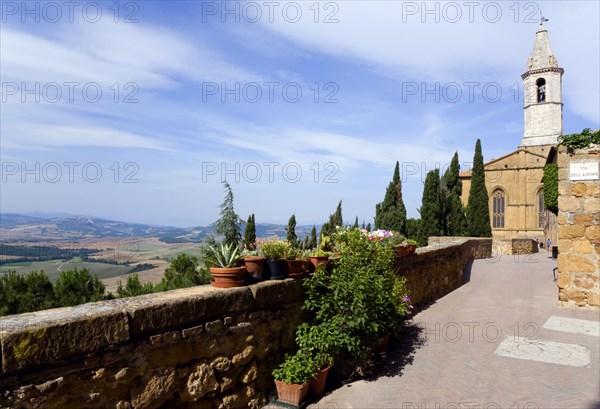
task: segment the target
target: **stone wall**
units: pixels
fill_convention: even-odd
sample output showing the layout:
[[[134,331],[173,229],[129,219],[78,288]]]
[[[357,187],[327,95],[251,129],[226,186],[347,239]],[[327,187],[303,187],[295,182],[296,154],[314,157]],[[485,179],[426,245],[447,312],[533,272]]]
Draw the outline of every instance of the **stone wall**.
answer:
[[[564,305],[596,308],[600,307],[600,197],[599,180],[571,181],[569,177],[569,169],[572,161],[589,161],[597,165],[600,160],[600,146],[596,145],[587,149],[582,149],[572,152],[561,146],[558,159],[559,170],[558,227],[558,272],[559,304]]]
[[[166,407],[189,408],[219,408],[260,407],[266,403],[274,385],[271,372],[286,351],[293,347],[295,329],[300,321],[302,285],[293,279],[272,281],[235,289],[216,289],[204,286],[149,295],[37,312],[0,318],[0,337],[2,353],[2,366],[0,378],[0,408],[151,408]]]
[[[300,281],[289,279],[283,281],[270,281],[235,289],[220,289],[204,286],[0,318],[0,347],[2,354],[0,374],[0,408],[114,408],[118,409],[181,408],[223,408],[260,407],[266,403],[274,385],[271,373],[287,351],[294,348],[295,329],[301,321],[302,286]],[[418,308],[441,297],[462,285],[472,259],[491,257],[491,239],[451,238],[432,238],[432,246],[417,249],[417,254],[396,259],[396,273],[406,277],[412,300]]]
[[[539,252],[539,244],[532,239],[511,239],[511,254],[519,255],[520,254],[530,254]]]
[[[396,259],[396,274],[406,277],[412,303],[418,309],[438,299],[464,284],[466,269],[470,268],[470,261],[474,259],[487,258],[491,257],[492,239],[488,239],[457,237],[429,237],[429,246],[418,248],[416,254]]]

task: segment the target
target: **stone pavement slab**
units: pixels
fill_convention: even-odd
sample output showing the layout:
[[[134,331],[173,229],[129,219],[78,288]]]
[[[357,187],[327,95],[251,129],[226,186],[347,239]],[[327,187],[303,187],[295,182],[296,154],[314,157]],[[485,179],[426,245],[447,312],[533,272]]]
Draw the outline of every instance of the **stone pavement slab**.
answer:
[[[456,409],[460,408],[563,409],[567,408],[600,409],[600,355],[599,338],[592,332],[564,330],[564,322],[575,319],[576,328],[594,328],[600,320],[600,312],[559,307],[557,303],[557,287],[551,270],[557,265],[546,251],[534,255],[506,256],[474,261],[467,283],[436,302],[415,316],[401,341],[378,366],[378,373],[369,379],[356,381],[332,391],[317,402],[311,403],[310,408],[355,408]],[[529,359],[531,355],[541,354],[539,345],[520,357],[502,356],[495,353],[505,340],[549,346],[555,348],[549,353],[557,363]],[[589,359],[580,366],[568,365],[569,349],[581,353],[589,352]]]

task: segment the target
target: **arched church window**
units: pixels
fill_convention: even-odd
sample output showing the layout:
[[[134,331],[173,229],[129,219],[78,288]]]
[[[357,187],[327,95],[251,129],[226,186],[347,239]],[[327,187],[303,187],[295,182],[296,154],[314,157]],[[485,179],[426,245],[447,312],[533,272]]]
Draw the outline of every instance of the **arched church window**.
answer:
[[[541,103],[546,101],[546,82],[544,78],[540,78],[536,81],[537,93],[537,102]]]
[[[505,208],[505,194],[503,190],[498,189],[493,192],[492,197],[492,224],[493,228],[504,228]]]
[[[537,207],[538,223],[538,227],[543,228],[545,224],[545,215],[544,194],[543,189],[538,190],[537,199]]]

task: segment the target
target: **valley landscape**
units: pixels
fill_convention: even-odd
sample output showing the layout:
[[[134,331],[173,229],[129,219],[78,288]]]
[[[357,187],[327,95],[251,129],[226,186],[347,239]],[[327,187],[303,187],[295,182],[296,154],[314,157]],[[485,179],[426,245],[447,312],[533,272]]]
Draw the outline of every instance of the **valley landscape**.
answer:
[[[35,215],[2,213],[0,217],[0,275],[12,270],[25,274],[32,270],[44,271],[54,283],[62,270],[86,268],[97,275],[104,283],[108,292],[115,292],[119,280],[125,282],[129,274],[137,273],[142,282],[159,283],[171,260],[179,254],[185,253],[191,256],[201,257],[201,249],[206,238],[214,232],[214,226],[182,228],[163,226],[155,226],[114,221],[90,217],[67,215]],[[256,224],[257,237],[261,238],[274,236],[285,237],[285,226],[272,224]],[[297,226],[296,231],[299,238],[308,235],[312,226]]]

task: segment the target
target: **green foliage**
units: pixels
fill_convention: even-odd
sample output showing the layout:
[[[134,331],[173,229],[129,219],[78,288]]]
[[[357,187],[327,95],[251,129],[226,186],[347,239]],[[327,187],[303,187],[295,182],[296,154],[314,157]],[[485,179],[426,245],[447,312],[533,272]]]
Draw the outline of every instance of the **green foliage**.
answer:
[[[418,240],[421,246],[427,245],[428,237],[441,235],[443,232],[441,224],[442,216],[442,207],[440,193],[440,186],[439,169],[435,169],[427,174],[422,199],[422,205],[420,211],[421,219]]]
[[[342,201],[340,201],[334,213],[330,215],[328,221],[322,225],[320,237],[328,237],[335,233],[337,228],[343,226],[342,208]]]
[[[290,243],[286,241],[282,241],[277,238],[272,238],[274,239],[264,240],[261,244],[261,251],[264,257],[270,260],[284,260],[289,251],[290,246],[291,247]]]
[[[375,225],[375,229],[382,229],[390,231],[397,231],[404,234],[406,231],[406,209],[402,197],[402,189],[399,171],[399,163],[396,162],[393,178],[387,187],[385,196],[383,202],[376,205]]]
[[[288,225],[286,229],[286,240],[290,243],[292,247],[297,247],[298,245],[298,241],[297,236],[295,232],[296,224],[296,218],[294,213],[290,218],[288,222]]]
[[[253,214],[248,217],[245,229],[244,235],[244,239],[243,243],[245,249],[250,250],[254,250],[256,247],[256,234],[255,215]]]
[[[126,284],[124,289],[121,282],[122,281],[118,280],[117,296],[121,298],[125,297],[129,297],[143,295],[152,293],[156,291],[152,283],[149,282],[144,284],[141,283],[137,274],[128,275]]]
[[[586,148],[593,144],[600,144],[600,130],[591,131],[591,128],[586,128],[579,134],[561,135],[558,139],[558,145],[562,145],[568,148],[573,149],[577,149]]]
[[[218,247],[211,244],[208,248],[208,253],[205,262],[208,266],[222,268],[229,268],[237,266],[241,258],[241,253],[240,255],[239,249],[232,244],[221,243]]]
[[[547,164],[544,168],[544,172],[542,180],[543,185],[544,203],[545,208],[549,210],[554,214],[558,214],[558,164]]]
[[[353,227],[355,228],[359,228],[358,216],[356,216],[355,221]]]
[[[406,237],[410,237],[415,238],[419,237],[420,223],[420,219],[409,218],[408,220],[407,218],[406,229]]]
[[[308,243],[308,249],[313,249],[317,247],[317,234],[316,227],[314,224],[311,230],[310,239]]]
[[[76,268],[69,270],[62,271],[54,287],[55,298],[57,305],[64,306],[72,306],[102,300],[104,295],[105,287],[101,280],[94,273],[93,275],[85,268],[79,270]]]
[[[314,368],[315,366],[311,356],[302,351],[298,351],[293,355],[287,355],[282,363],[273,372],[273,376],[275,379],[288,384],[302,384],[312,378],[317,372]]]
[[[163,291],[181,288],[185,288],[200,285],[206,284],[210,282],[210,273],[204,268],[199,268],[198,258],[194,256],[190,256],[184,253],[182,253],[172,260],[170,265],[165,271],[164,276],[160,283],[156,286],[156,291]]]
[[[148,263],[141,263],[131,268],[128,272],[128,274],[132,274],[135,273],[152,269],[156,267],[155,265]]]
[[[361,230],[348,228],[344,230],[340,229],[334,236],[336,247],[341,254],[332,272],[317,270],[310,279],[305,280],[306,296],[304,307],[311,315],[310,321],[299,326],[296,335],[297,344],[304,350],[314,355],[320,353],[331,356],[349,355],[355,362],[359,362],[370,353],[371,347],[382,335],[391,331],[402,322],[403,317],[399,316],[393,293],[394,284],[397,280],[393,270],[394,255],[392,246],[387,241],[369,240]]]
[[[242,240],[239,216],[234,212],[234,196],[231,187],[228,182],[224,182],[225,193],[226,193],[224,200],[220,206],[220,219],[215,222],[216,229],[215,233],[224,236],[224,243],[233,245],[234,247],[238,247]]]
[[[462,236],[466,234],[466,222],[465,211],[461,201],[462,187],[462,182],[459,177],[460,173],[460,167],[458,153],[455,153],[448,169],[445,173],[441,180],[442,210],[442,229],[444,235],[453,236]]]
[[[476,143],[473,165],[471,176],[471,183],[467,208],[466,210],[467,228],[468,235],[474,237],[491,237],[492,233],[491,230],[489,208],[489,199],[485,183],[484,164],[480,140],[478,139]]]

